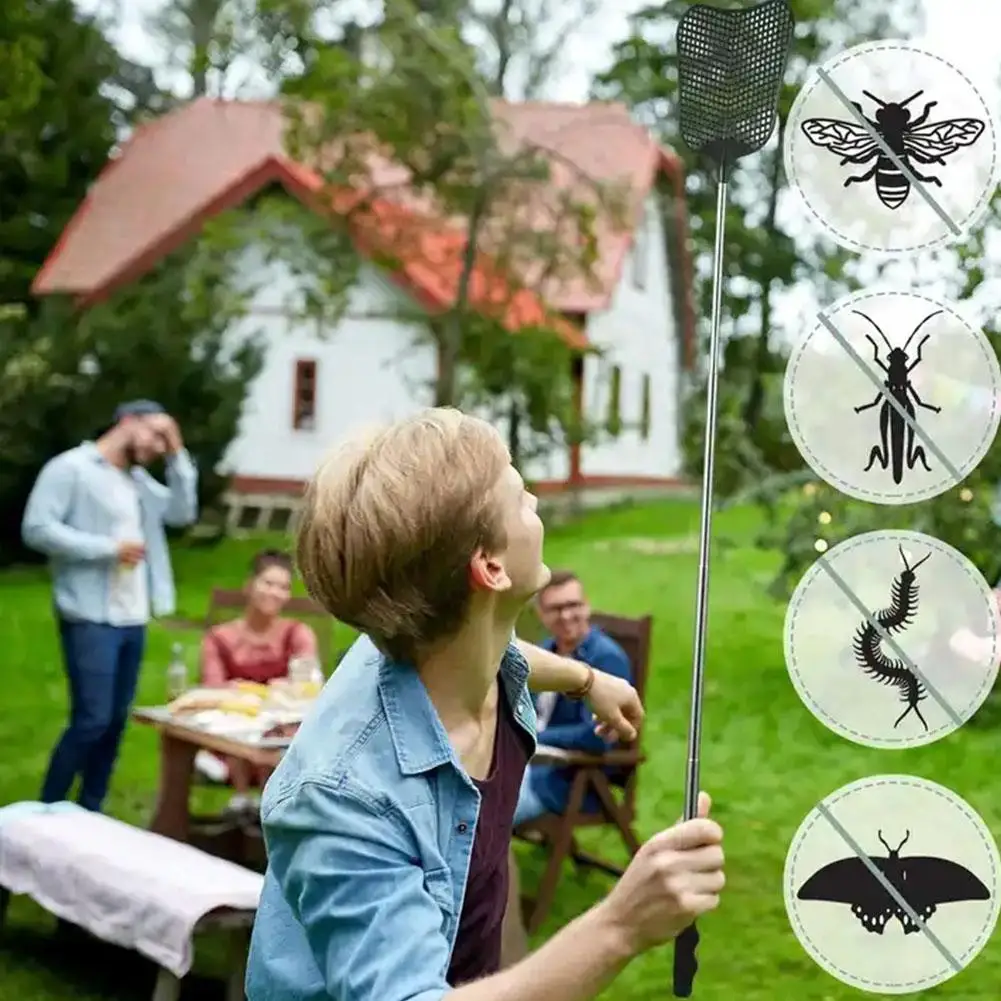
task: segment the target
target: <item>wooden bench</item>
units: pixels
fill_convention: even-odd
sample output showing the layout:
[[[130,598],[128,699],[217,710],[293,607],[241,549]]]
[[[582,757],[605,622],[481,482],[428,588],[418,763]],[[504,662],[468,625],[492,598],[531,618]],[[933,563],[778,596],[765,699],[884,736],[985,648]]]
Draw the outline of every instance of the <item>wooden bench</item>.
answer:
[[[229,934],[234,956],[226,984],[226,1001],[243,1001],[247,949],[264,877],[181,843],[66,803],[48,807],[28,802],[0,809],[0,930],[4,923],[12,894],[29,896],[63,923],[77,927],[102,940],[138,952],[159,968],[151,1001],[179,1001],[182,981],[192,967],[195,937],[204,932],[222,930]]]

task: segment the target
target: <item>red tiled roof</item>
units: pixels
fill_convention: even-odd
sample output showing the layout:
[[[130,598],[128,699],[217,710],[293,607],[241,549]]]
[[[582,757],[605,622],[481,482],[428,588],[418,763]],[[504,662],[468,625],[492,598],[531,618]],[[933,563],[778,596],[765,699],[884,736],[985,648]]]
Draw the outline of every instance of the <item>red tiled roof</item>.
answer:
[[[237,205],[269,183],[281,183],[296,196],[310,201],[323,189],[320,176],[285,155],[281,107],[275,102],[227,102],[203,97],[137,130],[96,181],[33,282],[34,294],[70,293],[90,304],[142,275],[160,259],[194,236],[208,218]],[[568,313],[583,313],[607,307],[629,247],[635,216],[659,169],[670,172],[680,195],[681,164],[629,118],[626,107],[615,104],[569,105],[496,103],[494,114],[505,126],[504,141],[552,151],[552,176],[554,186],[582,186],[582,179],[623,186],[627,193],[625,226],[598,217],[599,252],[594,285],[554,279],[540,290],[550,309]],[[354,227],[360,248],[402,261],[395,278],[429,308],[444,309],[454,300],[464,247],[464,231],[434,216],[399,184],[395,195],[371,200]],[[555,324],[537,295],[526,289],[513,295],[498,266],[481,251],[473,277],[470,302],[481,309],[505,302],[504,323],[511,329],[538,323]],[[580,328],[559,319],[554,322],[566,341],[579,349],[588,344]],[[400,168],[384,162],[373,167],[373,184],[380,189],[388,178],[400,180]],[[537,197],[518,209],[530,216],[547,210]],[[687,304],[685,339],[691,349],[691,303]],[[405,235],[409,252],[403,254],[398,240]]]

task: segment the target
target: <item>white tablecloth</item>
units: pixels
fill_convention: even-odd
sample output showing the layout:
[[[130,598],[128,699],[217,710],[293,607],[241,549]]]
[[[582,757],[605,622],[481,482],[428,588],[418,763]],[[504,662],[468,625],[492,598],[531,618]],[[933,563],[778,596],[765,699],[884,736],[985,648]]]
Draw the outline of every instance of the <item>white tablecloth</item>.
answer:
[[[187,974],[193,962],[192,936],[195,924],[208,912],[221,907],[256,910],[264,879],[255,872],[207,854],[192,847],[69,804],[44,805],[25,802],[0,809],[0,884],[15,894],[27,894],[54,915],[83,928],[103,940],[137,951],[181,978]]]

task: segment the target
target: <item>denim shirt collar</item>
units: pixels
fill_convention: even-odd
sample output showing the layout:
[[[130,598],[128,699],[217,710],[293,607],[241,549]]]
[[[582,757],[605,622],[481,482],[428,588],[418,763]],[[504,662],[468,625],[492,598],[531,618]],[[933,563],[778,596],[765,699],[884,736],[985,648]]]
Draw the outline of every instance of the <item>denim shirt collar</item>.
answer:
[[[403,774],[409,776],[425,773],[450,762],[462,771],[444,727],[416,669],[412,664],[394,661],[384,655],[379,666],[379,688],[399,766]],[[529,665],[514,644],[509,644],[500,664],[500,678],[516,721],[534,736],[534,723],[524,719]]]

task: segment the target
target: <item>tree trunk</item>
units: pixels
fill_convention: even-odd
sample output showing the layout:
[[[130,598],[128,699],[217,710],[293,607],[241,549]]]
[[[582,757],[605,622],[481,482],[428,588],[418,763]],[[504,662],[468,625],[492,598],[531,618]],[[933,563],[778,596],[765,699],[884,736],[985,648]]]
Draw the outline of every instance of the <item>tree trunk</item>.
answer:
[[[509,405],[508,418],[508,445],[512,464],[516,469],[520,469],[521,456],[520,451],[521,410],[516,399],[512,399]]]
[[[462,321],[467,309],[471,279],[476,264],[478,231],[486,215],[488,200],[487,193],[480,191],[468,216],[466,240],[454,304],[443,319],[438,340],[439,362],[434,394],[435,406],[456,406],[458,389],[458,371],[462,345]]]

